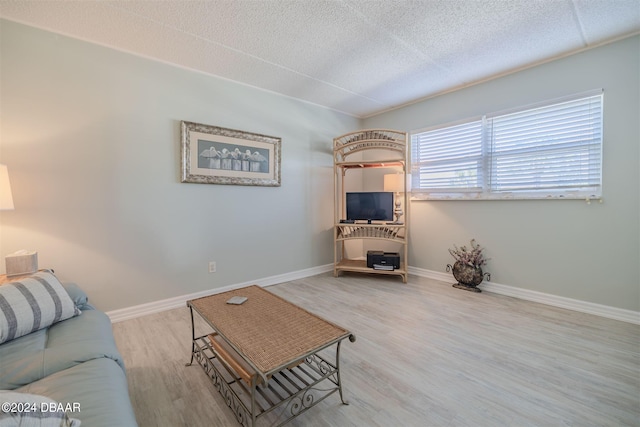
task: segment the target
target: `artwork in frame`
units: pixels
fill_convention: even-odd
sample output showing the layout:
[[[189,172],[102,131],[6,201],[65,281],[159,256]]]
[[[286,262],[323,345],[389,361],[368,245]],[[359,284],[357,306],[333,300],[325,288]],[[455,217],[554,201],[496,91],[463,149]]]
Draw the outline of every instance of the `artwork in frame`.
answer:
[[[181,182],[192,183],[226,184],[256,186],[281,186],[281,138],[185,121],[181,121]]]

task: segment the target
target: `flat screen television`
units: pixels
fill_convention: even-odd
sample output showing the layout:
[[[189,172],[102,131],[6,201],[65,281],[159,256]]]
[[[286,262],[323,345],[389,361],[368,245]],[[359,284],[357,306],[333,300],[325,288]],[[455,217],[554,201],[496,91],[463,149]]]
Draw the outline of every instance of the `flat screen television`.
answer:
[[[394,211],[393,192],[346,192],[346,210],[347,220],[366,220],[393,221]]]

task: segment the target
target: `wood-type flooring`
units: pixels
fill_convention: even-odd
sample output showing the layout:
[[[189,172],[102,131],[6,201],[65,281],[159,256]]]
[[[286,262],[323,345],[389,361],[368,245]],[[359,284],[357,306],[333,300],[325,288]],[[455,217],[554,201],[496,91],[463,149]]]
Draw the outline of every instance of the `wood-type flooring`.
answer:
[[[288,426],[421,426],[640,426],[640,326],[490,293],[473,293],[453,288],[450,284],[413,276],[404,285],[398,277],[346,274],[338,278],[324,274],[265,288],[349,330],[357,337],[356,343],[342,342],[341,366],[344,394],[350,405],[342,405],[336,393],[291,422]],[[214,426],[237,426],[236,418],[198,364],[185,367],[190,358],[191,328],[187,306],[114,324],[115,338],[126,363],[130,395],[140,427]],[[204,324],[197,323],[197,330],[205,331]]]

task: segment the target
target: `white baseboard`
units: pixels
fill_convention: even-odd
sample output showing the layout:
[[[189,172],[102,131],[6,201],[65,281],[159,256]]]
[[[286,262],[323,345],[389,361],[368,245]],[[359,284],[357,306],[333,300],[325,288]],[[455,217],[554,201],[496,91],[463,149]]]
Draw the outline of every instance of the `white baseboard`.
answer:
[[[264,287],[325,273],[333,270],[333,264],[325,265],[231,285],[167,299],[106,312],[113,323],[135,318],[150,314],[185,306],[186,301],[202,297],[224,292],[254,284]],[[612,307],[539,292],[485,281],[479,287],[485,291],[558,307],[640,325],[640,312]],[[409,266],[407,273],[451,284],[455,281],[450,274]]]
[[[608,306],[544,293],[485,281],[478,287],[485,291],[549,305],[595,315],[603,317],[635,324],[640,324],[640,312],[612,307]],[[454,283],[455,279],[450,274],[413,267],[409,267],[408,272],[415,275],[448,283]]]
[[[312,276],[327,272],[333,270],[333,264],[325,265],[297,271],[268,277],[235,284],[222,287],[180,296],[121,309],[110,311],[106,313],[113,323],[131,319],[163,311],[185,306],[187,301],[255,284],[264,287]]]

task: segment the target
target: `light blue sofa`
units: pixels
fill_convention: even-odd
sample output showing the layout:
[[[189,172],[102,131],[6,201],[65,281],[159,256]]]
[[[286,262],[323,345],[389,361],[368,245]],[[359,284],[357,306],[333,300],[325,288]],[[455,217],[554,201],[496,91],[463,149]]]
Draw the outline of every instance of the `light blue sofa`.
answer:
[[[107,315],[91,306],[85,293],[76,284],[62,284],[81,314],[50,326],[0,344],[0,390],[44,396],[60,403],[76,405],[74,410],[68,416],[80,420],[83,427],[137,427],[136,421],[129,396],[124,364],[115,344],[110,320]]]

